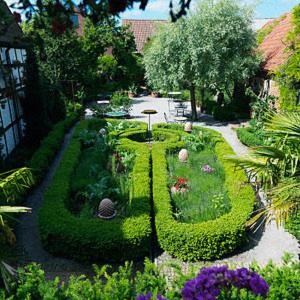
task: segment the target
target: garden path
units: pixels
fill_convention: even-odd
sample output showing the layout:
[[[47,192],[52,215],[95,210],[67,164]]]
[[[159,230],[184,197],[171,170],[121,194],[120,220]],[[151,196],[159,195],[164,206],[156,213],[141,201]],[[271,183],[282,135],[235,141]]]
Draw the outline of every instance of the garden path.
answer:
[[[74,130],[73,127],[66,135],[61,148],[55,159],[49,169],[47,174],[39,186],[38,185],[28,197],[23,205],[32,208],[32,214],[22,214],[16,227],[18,265],[24,265],[32,262],[36,262],[42,265],[42,266],[45,271],[47,278],[52,279],[59,276],[62,281],[67,280],[72,274],[77,275],[83,274],[92,275],[92,267],[89,265],[84,265],[71,260],[53,256],[43,249],[39,234],[38,223],[38,211],[42,203],[44,193],[51,181],[67,147],[68,146]]]
[[[241,250],[238,254],[222,260],[218,260],[214,262],[218,264],[225,263],[232,263],[246,266],[255,261],[262,266],[267,264],[271,260],[276,264],[282,263],[282,256],[286,253],[292,254],[295,258],[299,259],[299,248],[297,239],[286,231],[281,227],[278,228],[274,222],[272,222],[259,232],[250,236],[250,242],[247,248]],[[201,115],[199,121],[199,122],[193,124],[213,129],[221,133],[234,150],[238,156],[245,155],[248,151],[247,147],[242,144],[237,137],[236,133],[233,129],[239,125],[239,122],[233,123],[224,123],[215,121],[213,118],[207,115]],[[164,113],[170,116],[167,98],[160,98],[142,97],[140,98],[135,98],[132,113],[135,119],[140,120],[147,121],[147,117],[140,113],[145,109],[154,109],[158,111],[158,114],[152,116],[151,123],[165,122]],[[168,261],[178,261],[172,258],[167,254],[163,253],[156,256],[157,265]],[[260,197],[263,197],[263,193],[260,193]],[[183,267],[188,265],[183,263]]]

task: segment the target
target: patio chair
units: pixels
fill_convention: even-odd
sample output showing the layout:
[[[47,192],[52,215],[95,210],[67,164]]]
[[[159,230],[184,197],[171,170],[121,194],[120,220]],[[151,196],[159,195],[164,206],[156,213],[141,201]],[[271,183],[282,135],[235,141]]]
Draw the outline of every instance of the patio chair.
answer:
[[[164,116],[166,123],[171,124],[172,123],[176,123],[176,121],[171,120],[168,118],[166,113],[164,113]]]

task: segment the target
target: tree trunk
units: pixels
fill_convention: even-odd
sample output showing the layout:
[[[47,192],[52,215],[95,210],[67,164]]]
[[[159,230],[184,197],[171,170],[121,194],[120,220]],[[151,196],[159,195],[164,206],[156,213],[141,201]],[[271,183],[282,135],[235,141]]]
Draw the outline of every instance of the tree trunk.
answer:
[[[197,113],[196,102],[195,91],[195,87],[193,84],[190,88],[190,97],[192,113],[192,119],[193,121],[197,120]]]
[[[200,107],[200,112],[203,113],[204,113],[205,108],[206,110],[205,105],[205,90],[202,86],[200,89],[201,100]]]
[[[224,93],[223,92],[219,92],[218,94],[217,101],[218,106],[222,106],[223,105],[225,100],[224,97]]]

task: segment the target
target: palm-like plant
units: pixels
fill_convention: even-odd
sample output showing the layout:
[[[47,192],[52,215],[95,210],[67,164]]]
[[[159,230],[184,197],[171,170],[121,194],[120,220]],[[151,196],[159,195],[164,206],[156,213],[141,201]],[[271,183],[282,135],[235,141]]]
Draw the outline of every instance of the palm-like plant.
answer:
[[[291,214],[295,213],[299,207],[300,201],[300,113],[281,112],[283,113],[273,113],[268,115],[265,121],[265,133],[269,140],[269,146],[256,147],[251,149],[247,157],[231,159],[240,167],[248,170],[251,177],[255,177],[262,187],[266,188],[270,200],[267,206],[259,211],[249,222],[250,226],[254,224],[263,217],[269,221],[275,217],[277,224],[281,224],[285,222]]]
[[[22,168],[20,169],[11,171],[0,174],[0,196],[1,204],[5,202],[9,204],[13,203],[22,195],[34,184],[34,180],[31,171],[27,168]],[[7,223],[4,217],[8,214],[14,213],[29,212],[32,210],[28,207],[5,205],[7,206],[0,206],[0,230],[4,234],[5,240],[11,244],[15,244],[15,236],[12,230]],[[13,268],[1,261],[0,264],[0,273],[3,280],[6,288],[8,289],[9,285],[8,284],[9,277],[13,274]]]

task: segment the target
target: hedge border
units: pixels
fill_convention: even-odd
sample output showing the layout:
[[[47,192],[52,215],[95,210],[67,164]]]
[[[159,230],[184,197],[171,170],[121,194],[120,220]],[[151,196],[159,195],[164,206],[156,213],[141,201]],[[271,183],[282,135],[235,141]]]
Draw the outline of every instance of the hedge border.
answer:
[[[242,128],[237,128],[236,133],[238,138],[241,142],[243,144],[248,147],[264,146],[264,141],[258,138],[255,134],[250,131],[249,132],[249,127],[240,127]]]
[[[34,176],[36,184],[39,183],[47,172],[53,160],[60,149],[65,137],[66,132],[78,121],[80,116],[80,112],[75,112],[70,114],[67,118],[55,124],[52,129],[48,134],[41,142],[40,146],[34,153],[27,165],[28,168],[30,168]]]
[[[226,160],[226,156],[234,154],[232,149],[223,138],[220,134],[213,130],[201,128],[210,133],[217,140],[215,150],[219,160],[222,164],[226,173],[225,183],[231,202],[232,207],[230,212],[217,219],[195,224],[180,223],[175,220],[172,213],[172,208],[170,194],[168,186],[168,170],[166,156],[166,151],[176,149],[182,146],[182,142],[174,143],[169,143],[153,144],[152,152],[153,172],[153,197],[155,213],[155,225],[159,243],[162,248],[168,253],[185,261],[208,260],[217,259],[223,257],[232,253],[243,244],[246,238],[246,231],[245,224],[253,210],[255,197],[253,189],[249,184],[245,184],[246,177],[243,171],[235,168],[234,164]],[[155,130],[160,131],[159,124]],[[177,135],[181,135],[181,131],[177,131]]]
[[[39,224],[42,242],[46,249],[52,253],[58,255],[86,261],[107,261],[111,262],[135,259],[144,257],[148,254],[151,235],[150,210],[150,152],[147,145],[138,143],[130,140],[124,137],[120,139],[121,143],[119,147],[130,151],[135,151],[137,154],[132,172],[133,182],[133,195],[131,201],[131,208],[132,216],[125,218],[117,217],[109,221],[96,218],[92,219],[85,219],[74,216],[65,206],[68,200],[70,193],[70,182],[72,174],[79,161],[81,152],[81,144],[78,138],[78,133],[82,130],[88,128],[90,120],[80,122],[77,126],[73,137],[67,149],[51,184],[44,195],[44,201],[42,207],[39,212]],[[143,132],[144,128],[139,131]]]

